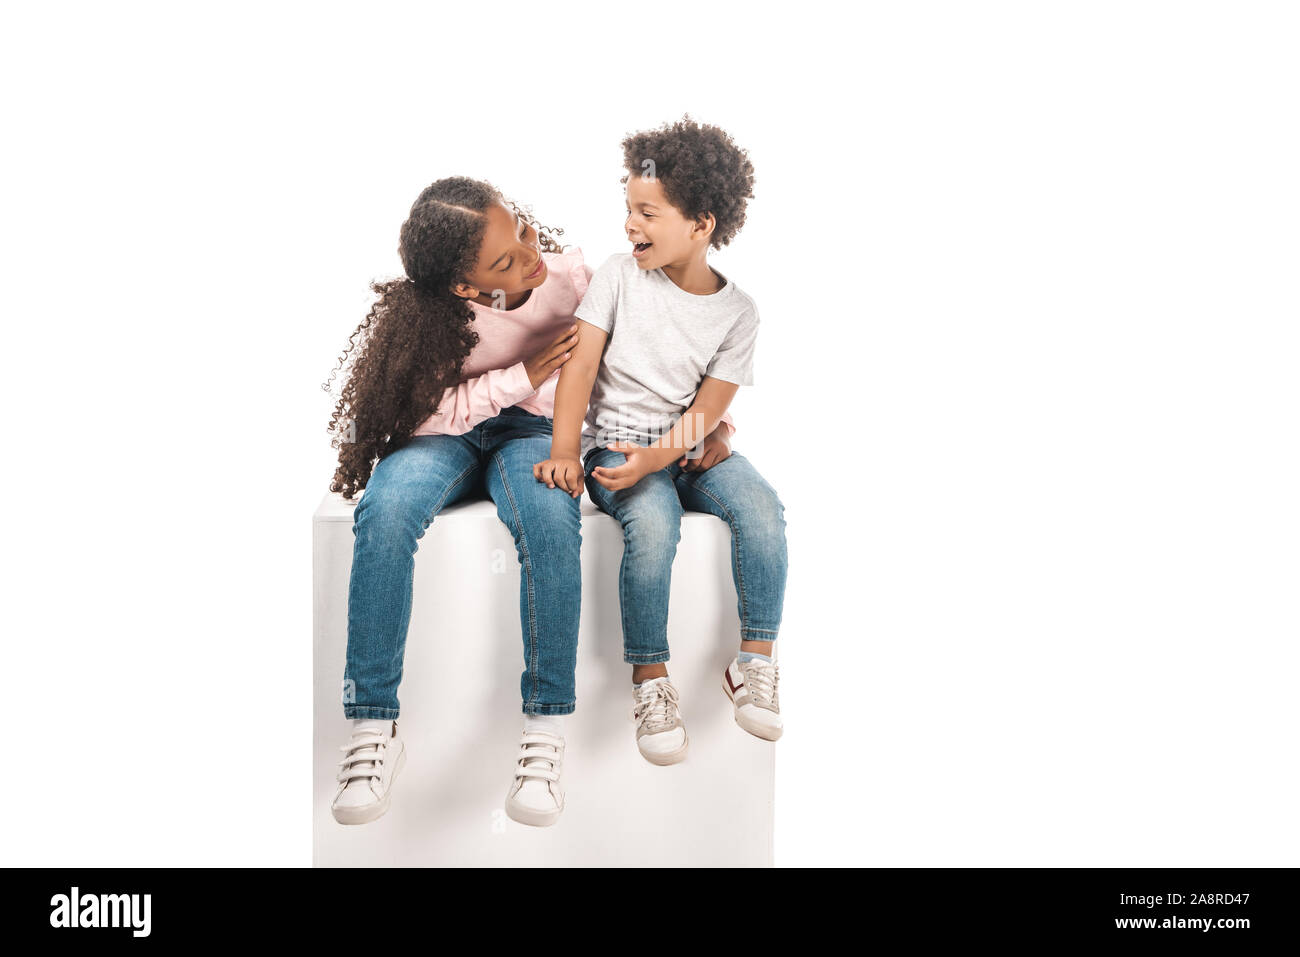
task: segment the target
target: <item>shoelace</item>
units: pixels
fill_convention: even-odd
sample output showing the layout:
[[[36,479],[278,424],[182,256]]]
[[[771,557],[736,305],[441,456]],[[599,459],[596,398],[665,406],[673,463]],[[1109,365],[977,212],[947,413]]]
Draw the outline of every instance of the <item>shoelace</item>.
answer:
[[[746,689],[754,700],[768,702],[775,706],[779,706],[779,697],[777,688],[779,675],[778,665],[774,662],[766,662],[759,659],[753,659],[739,664],[743,677]]]
[[[521,739],[521,748],[517,763],[516,778],[540,778],[552,781],[558,781],[560,775],[558,766],[562,758],[564,742],[562,737],[543,731],[525,731]]]
[[[664,730],[673,725],[677,716],[678,693],[674,686],[665,679],[659,680],[652,679],[636,690],[637,699],[631,713],[639,728],[644,726],[649,733]]]
[[[372,778],[381,776],[384,754],[389,742],[381,732],[374,730],[358,731],[349,743],[338,748],[346,754],[338,763],[340,770],[337,776],[338,781],[346,784],[356,778]]]

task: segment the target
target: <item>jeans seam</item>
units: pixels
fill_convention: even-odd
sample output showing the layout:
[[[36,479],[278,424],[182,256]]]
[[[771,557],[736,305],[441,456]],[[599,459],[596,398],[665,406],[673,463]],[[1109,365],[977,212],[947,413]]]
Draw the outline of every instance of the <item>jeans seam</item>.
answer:
[[[627,610],[624,603],[621,599],[624,592],[624,579],[626,567],[626,560],[621,560],[619,569],[620,621],[622,633],[625,640],[628,633],[628,625]],[[613,497],[611,493],[609,502],[610,508],[609,514],[619,523],[621,529],[625,529],[623,521],[613,509]],[[624,547],[626,553],[627,542],[624,534]]]
[[[347,705],[345,708],[345,718],[355,719],[356,712],[382,712],[377,718],[395,718],[399,717],[399,709],[385,707],[381,706]]]
[[[451,494],[475,468],[479,467],[479,463],[474,463],[469,466],[449,484],[445,488],[442,496],[428,514],[424,522],[425,530],[440,511]],[[422,537],[423,531],[416,536]]]
[[[629,655],[625,649],[624,658],[625,663],[662,663],[669,660],[670,644],[665,635],[665,651],[639,655]],[[619,579],[620,603],[621,624],[625,638],[628,633],[628,612],[622,599],[625,566],[625,562],[621,560]],[[612,510],[608,513],[624,528],[626,528],[621,517]],[[613,494],[610,498],[611,510],[613,506]],[[651,659],[646,661],[633,660],[635,659]],[[679,517],[679,537],[680,533],[680,515]]]
[[[493,459],[496,465],[518,529],[520,549],[522,555],[527,589],[529,616],[529,664],[528,668],[531,685],[530,697],[524,706],[535,705],[540,694],[538,679],[538,657],[534,579],[524,526],[507,476],[502,457],[498,454],[494,454]]]

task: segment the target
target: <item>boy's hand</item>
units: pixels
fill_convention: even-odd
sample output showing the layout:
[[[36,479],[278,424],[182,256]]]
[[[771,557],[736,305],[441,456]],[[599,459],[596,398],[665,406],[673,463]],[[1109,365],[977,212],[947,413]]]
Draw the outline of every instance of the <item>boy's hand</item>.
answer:
[[[549,458],[534,465],[534,475],[537,480],[546,483],[550,489],[558,486],[570,493],[572,497],[579,497],[584,487],[583,480],[584,473],[580,461],[575,458]]]
[[[590,475],[605,488],[614,491],[632,487],[643,477],[661,467],[656,465],[654,449],[626,443],[613,443],[605,447],[611,450],[624,453],[626,457],[626,462],[613,468],[595,467]]]
[[[685,454],[676,462],[684,471],[691,472],[704,471],[726,459],[731,454],[730,441],[730,431],[725,422],[721,424],[695,448],[700,454],[694,458],[688,458]]]

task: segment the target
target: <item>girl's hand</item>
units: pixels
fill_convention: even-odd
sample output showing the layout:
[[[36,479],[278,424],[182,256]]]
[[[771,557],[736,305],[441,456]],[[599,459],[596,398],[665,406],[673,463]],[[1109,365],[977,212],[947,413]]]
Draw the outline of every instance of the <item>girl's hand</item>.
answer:
[[[595,467],[591,473],[593,478],[605,488],[614,491],[634,486],[643,477],[656,469],[652,453],[649,448],[623,443],[615,443],[605,446],[611,450],[624,453],[626,457],[626,462],[613,468]]]
[[[584,487],[583,482],[584,471],[579,460],[571,458],[549,458],[534,465],[534,475],[537,480],[544,482],[551,488],[558,486],[570,493],[572,497],[579,497]]]
[[[524,363],[531,383],[535,390],[570,358],[579,338],[577,324],[573,324],[568,330]]]
[[[730,439],[730,431],[725,423],[721,423],[696,449],[701,454],[693,459],[684,455],[677,463],[685,472],[697,472],[706,470],[726,459],[731,454]]]

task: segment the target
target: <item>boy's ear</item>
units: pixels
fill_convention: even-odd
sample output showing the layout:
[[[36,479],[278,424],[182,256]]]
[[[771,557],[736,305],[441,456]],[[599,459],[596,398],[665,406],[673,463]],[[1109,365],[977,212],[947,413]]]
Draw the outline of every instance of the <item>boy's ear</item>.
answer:
[[[459,297],[467,299],[476,299],[480,293],[478,289],[465,283],[461,282],[454,284],[451,288],[452,293]]]
[[[699,234],[694,238],[706,239],[710,238],[716,226],[716,220],[712,213],[704,213],[696,218],[693,228],[693,233]]]

